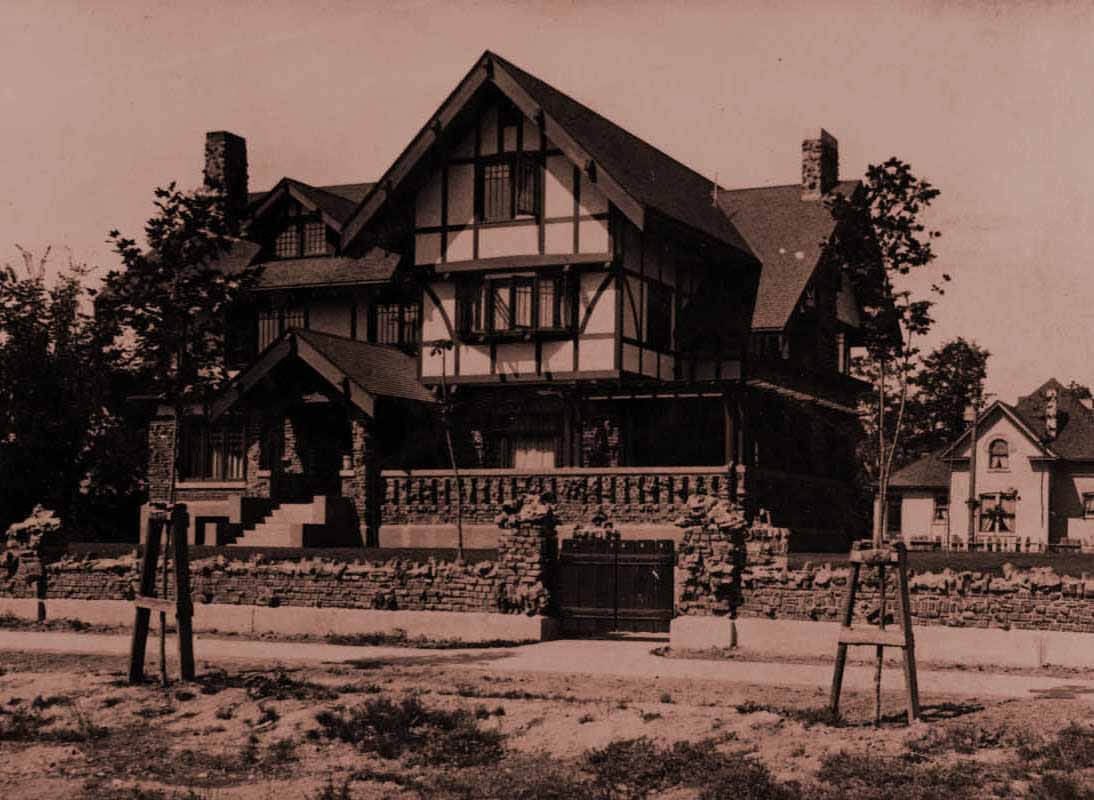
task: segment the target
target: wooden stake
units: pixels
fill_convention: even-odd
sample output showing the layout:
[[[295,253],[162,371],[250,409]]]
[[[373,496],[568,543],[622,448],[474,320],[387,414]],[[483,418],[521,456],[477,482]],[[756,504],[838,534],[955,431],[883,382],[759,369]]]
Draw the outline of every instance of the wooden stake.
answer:
[[[144,551],[141,563],[141,576],[139,586],[140,596],[150,596],[154,595],[156,573],[159,557],[161,532],[166,522],[166,514],[161,511],[153,511],[149,516],[144,538]],[[151,611],[148,607],[136,606],[134,630],[131,645],[129,683],[138,683],[144,680],[144,664]]]

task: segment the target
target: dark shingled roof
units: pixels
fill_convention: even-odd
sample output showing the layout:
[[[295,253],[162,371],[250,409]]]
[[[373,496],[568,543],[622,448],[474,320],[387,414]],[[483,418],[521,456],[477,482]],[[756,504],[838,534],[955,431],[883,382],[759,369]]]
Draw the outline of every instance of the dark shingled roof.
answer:
[[[936,453],[932,453],[909,464],[894,473],[890,478],[889,484],[890,488],[905,489],[919,488],[924,489],[948,489],[950,481],[950,466]]]
[[[417,363],[413,357],[394,347],[368,343],[310,330],[296,329],[289,335],[298,337],[316,349],[345,375],[370,394],[414,400],[426,403],[434,403],[437,399],[417,380]]]
[[[696,172],[587,107],[496,54],[490,53],[515,81],[591,155],[595,162],[617,181],[627,193],[646,206],[747,253],[751,252],[738,231],[711,201],[714,184],[712,180]]]
[[[822,247],[831,235],[834,227],[833,217],[822,201],[803,201],[800,183],[769,187],[731,190],[719,189],[718,205],[747,242],[750,250],[763,264],[751,324],[753,329],[781,329],[786,325],[818,263]],[[849,197],[861,183],[857,181],[842,181],[833,190]]]
[[[1078,396],[1054,378],[1050,378],[1032,393],[1019,398],[1017,404],[1010,407],[1041,440],[1045,441],[1045,391],[1051,388],[1057,391],[1057,434],[1055,438],[1047,442],[1048,447],[1062,458],[1072,460],[1094,460],[1094,411],[1085,407]]]
[[[400,261],[400,256],[375,247],[360,258],[338,257],[315,257],[275,260],[262,263],[256,289],[276,289],[331,285],[351,285],[386,282],[391,279]]]

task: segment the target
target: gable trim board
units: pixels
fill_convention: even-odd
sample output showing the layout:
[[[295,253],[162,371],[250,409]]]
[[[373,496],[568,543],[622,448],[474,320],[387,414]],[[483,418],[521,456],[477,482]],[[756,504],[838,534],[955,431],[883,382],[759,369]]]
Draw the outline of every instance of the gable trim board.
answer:
[[[978,432],[985,425],[990,415],[998,411],[1008,418],[1033,444],[1042,449],[1043,453],[1037,460],[1054,460],[1059,459],[1059,455],[1041,439],[1011,407],[1001,401],[996,400],[986,409],[981,413],[977,420],[977,426]],[[971,426],[942,452],[941,457],[950,460],[967,460],[968,456],[956,455],[955,450],[971,436]]]

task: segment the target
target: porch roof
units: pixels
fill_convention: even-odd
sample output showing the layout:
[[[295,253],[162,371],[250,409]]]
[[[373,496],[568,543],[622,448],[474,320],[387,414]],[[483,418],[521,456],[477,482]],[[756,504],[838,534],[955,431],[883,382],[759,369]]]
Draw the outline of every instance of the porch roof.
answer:
[[[237,376],[222,395],[212,405],[211,416],[215,419],[230,409],[276,367],[290,360],[297,359],[307,365],[337,392],[367,415],[374,416],[376,398],[382,396],[428,403],[436,402],[434,395],[419,382],[415,359],[395,347],[362,342],[311,330],[293,329],[264,351],[259,358]]]

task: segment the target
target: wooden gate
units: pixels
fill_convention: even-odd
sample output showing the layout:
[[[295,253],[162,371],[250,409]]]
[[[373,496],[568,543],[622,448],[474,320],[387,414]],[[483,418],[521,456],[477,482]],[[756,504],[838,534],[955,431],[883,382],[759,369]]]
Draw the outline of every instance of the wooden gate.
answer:
[[[562,541],[558,565],[558,591],[562,633],[569,635],[588,635],[615,631],[634,632],[668,632],[673,613],[674,599],[674,542],[670,540],[627,540],[584,539]]]

